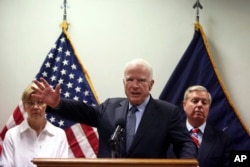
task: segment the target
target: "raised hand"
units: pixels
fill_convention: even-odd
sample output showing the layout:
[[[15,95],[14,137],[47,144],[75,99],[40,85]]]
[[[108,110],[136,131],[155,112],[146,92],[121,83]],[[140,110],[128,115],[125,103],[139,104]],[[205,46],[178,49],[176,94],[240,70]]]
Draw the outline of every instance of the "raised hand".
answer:
[[[45,103],[49,106],[53,108],[55,108],[59,106],[60,102],[60,86],[61,85],[57,84],[54,90],[44,78],[41,78],[40,81],[36,80],[33,81],[37,87],[33,86],[32,89],[34,90],[34,94],[33,92],[32,97],[36,98],[43,101]]]

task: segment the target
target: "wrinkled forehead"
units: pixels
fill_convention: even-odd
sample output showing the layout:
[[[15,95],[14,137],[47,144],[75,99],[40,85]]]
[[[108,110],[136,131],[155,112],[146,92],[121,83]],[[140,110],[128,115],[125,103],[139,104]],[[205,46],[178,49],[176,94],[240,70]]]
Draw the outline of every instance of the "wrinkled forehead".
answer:
[[[207,92],[205,91],[193,91],[189,93],[187,97],[187,99],[191,100],[194,99],[206,100],[206,101],[210,102],[209,96]]]

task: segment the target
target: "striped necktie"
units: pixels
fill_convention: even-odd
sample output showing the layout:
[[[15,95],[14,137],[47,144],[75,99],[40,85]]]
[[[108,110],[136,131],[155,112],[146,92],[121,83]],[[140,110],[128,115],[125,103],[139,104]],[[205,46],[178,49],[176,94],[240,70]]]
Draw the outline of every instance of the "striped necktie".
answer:
[[[200,147],[200,143],[198,139],[198,135],[199,129],[197,128],[193,128],[191,132],[191,136],[194,142],[198,148]]]

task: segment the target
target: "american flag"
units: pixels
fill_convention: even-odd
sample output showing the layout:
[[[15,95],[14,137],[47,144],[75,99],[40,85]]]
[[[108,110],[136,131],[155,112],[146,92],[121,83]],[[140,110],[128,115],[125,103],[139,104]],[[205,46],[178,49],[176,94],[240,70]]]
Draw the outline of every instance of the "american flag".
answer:
[[[52,48],[49,52],[40,69],[38,73],[35,78],[38,79],[41,77],[45,78],[51,86],[55,86],[56,84],[60,83],[61,87],[61,97],[72,99],[86,103],[93,106],[98,104],[98,99],[96,95],[92,84],[89,76],[87,72],[76,53],[71,41],[70,37],[67,31],[64,28],[61,34]],[[70,148],[70,157],[81,157],[92,158],[96,157],[98,149],[98,135],[96,129],[92,127],[65,119],[57,116],[50,113],[47,113],[46,117],[52,124],[65,130]],[[5,134],[9,128],[19,124],[23,121],[25,117],[25,113],[21,101],[16,108],[6,124],[0,134],[0,141],[4,139]]]

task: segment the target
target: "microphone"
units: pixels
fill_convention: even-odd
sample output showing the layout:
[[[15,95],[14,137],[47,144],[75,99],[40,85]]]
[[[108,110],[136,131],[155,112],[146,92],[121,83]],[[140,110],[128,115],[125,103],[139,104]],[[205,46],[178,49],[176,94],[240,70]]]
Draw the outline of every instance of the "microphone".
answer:
[[[116,128],[114,132],[111,136],[110,140],[111,144],[111,156],[112,158],[121,157],[122,145],[123,139],[123,135],[125,124],[125,119],[124,119],[121,118],[116,121],[115,126]]]
[[[125,120],[122,118],[121,118],[117,120],[116,125],[115,123],[116,128],[110,139],[111,142],[117,142],[117,139],[121,132],[123,132],[125,124]]]

